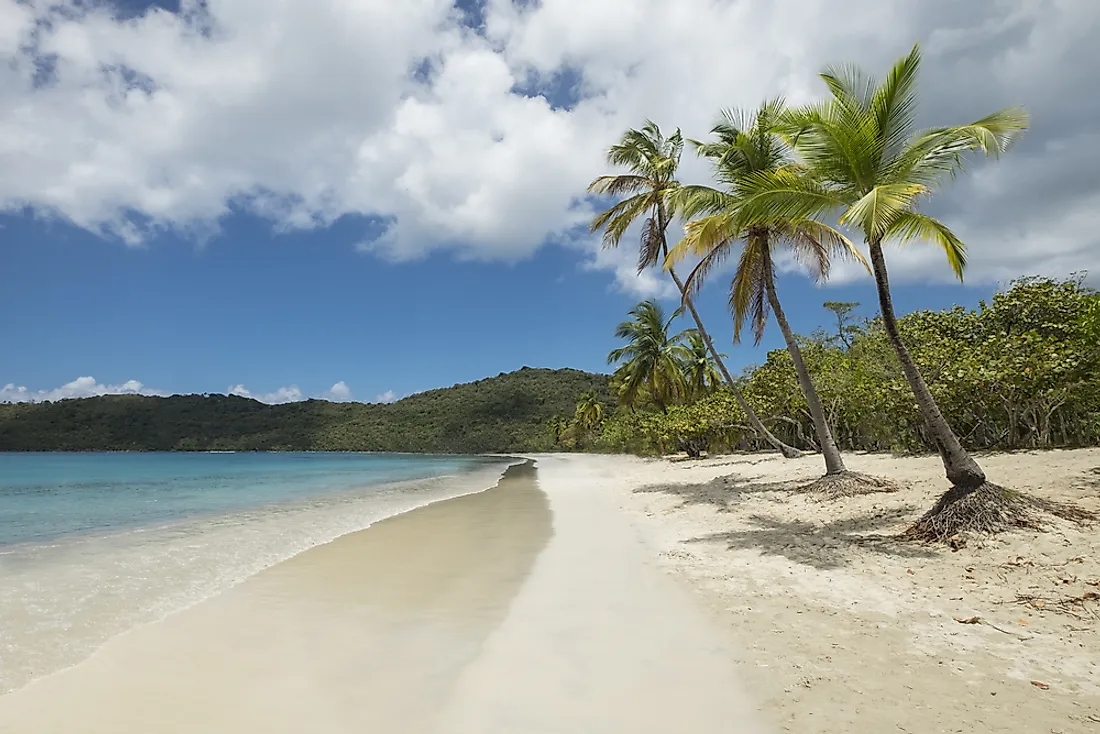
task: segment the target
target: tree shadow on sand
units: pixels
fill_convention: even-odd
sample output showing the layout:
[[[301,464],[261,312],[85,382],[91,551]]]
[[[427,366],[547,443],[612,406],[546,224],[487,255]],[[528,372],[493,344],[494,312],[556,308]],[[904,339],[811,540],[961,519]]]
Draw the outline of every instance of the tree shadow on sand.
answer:
[[[784,557],[791,561],[823,570],[835,569],[851,564],[850,551],[854,548],[905,558],[933,558],[938,554],[931,549],[906,542],[895,536],[875,532],[911,518],[916,510],[915,506],[884,510],[820,526],[802,521],[785,522],[769,517],[754,515],[749,518],[752,528],[707,535],[683,541],[687,543],[725,543],[729,550],[755,549],[763,554]]]
[[[727,475],[704,483],[686,484],[650,485],[635,489],[634,493],[660,493],[675,496],[682,500],[681,507],[692,505],[710,505],[723,512],[728,512],[734,504],[747,495],[784,492],[791,492],[804,485],[806,481],[766,482],[752,481],[736,475]]]

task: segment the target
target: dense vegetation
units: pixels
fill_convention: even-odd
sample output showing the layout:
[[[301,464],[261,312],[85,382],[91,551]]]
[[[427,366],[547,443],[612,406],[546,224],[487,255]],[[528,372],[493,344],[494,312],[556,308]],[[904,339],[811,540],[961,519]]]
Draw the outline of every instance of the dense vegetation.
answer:
[[[1080,277],[1062,280],[1032,278],[1019,281],[975,310],[919,311],[899,319],[900,330],[948,421],[957,428],[965,446],[973,451],[1083,447],[1100,444],[1100,346],[1094,314],[1100,313],[1100,295],[1082,285]],[[878,318],[855,324],[845,317],[834,332],[799,337],[800,349],[818,390],[837,442],[843,450],[927,452],[936,450]],[[690,449],[718,451],[767,448],[746,422],[730,392],[716,388],[696,399],[682,401],[662,412],[652,401],[622,407],[603,421],[589,445],[604,450],[651,454]],[[749,370],[739,383],[743,393],[778,437],[804,450],[818,450],[813,423],[788,351],[772,350],[763,364]],[[572,434],[564,432],[563,445],[576,445]]]
[[[267,405],[248,398],[218,395],[195,395],[166,397],[110,396],[36,404],[0,404],[0,451],[48,450],[127,450],[150,451],[203,450],[309,450],[467,453],[529,451],[551,448],[554,438],[546,427],[551,416],[572,411],[579,395],[588,392],[596,403],[609,403],[608,376],[568,369],[554,370],[525,368],[496,377],[421,393],[390,404],[331,403],[317,400],[281,405]]]

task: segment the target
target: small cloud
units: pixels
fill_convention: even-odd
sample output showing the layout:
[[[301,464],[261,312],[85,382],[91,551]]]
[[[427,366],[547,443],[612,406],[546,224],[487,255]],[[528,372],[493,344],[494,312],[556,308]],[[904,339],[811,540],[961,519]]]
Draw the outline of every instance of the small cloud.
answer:
[[[164,396],[162,391],[146,387],[143,383],[135,380],[129,380],[121,384],[100,384],[92,376],[82,376],[57,388],[49,390],[31,391],[24,386],[17,386],[13,383],[6,384],[0,391],[0,403],[32,403],[108,395],[119,395],[130,394],[156,396]]]
[[[263,403],[272,404],[282,404],[302,401],[306,399],[299,387],[295,385],[280,387],[274,392],[263,394],[254,394],[241,383],[227,388],[227,394],[256,400]]]
[[[351,389],[344,381],[339,381],[332,386],[327,392],[324,397],[329,400],[336,402],[345,402],[350,401],[354,398]]]
[[[389,390],[376,396],[374,403],[393,403],[399,398],[394,391]]]

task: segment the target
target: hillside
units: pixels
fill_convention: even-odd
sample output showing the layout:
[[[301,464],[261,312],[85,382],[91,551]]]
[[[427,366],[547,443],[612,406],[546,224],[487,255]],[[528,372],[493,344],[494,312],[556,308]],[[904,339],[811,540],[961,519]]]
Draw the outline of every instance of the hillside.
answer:
[[[549,448],[552,442],[545,424],[555,415],[571,416],[579,394],[594,388],[608,399],[608,376],[569,369],[550,370],[526,368],[494,377],[417,394],[391,404],[334,403],[317,400],[272,406],[247,398],[219,395],[188,395],[165,397],[109,396],[36,404],[0,404],[0,451],[94,451],[119,450],[150,451],[203,450],[315,450],[468,453],[526,451]]]

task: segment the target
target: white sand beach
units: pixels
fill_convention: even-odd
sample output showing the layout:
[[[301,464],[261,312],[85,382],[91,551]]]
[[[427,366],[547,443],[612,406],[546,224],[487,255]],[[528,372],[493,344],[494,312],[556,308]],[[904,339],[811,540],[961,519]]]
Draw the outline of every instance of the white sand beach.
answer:
[[[956,551],[872,538],[902,529],[944,488],[936,459],[851,456],[850,467],[905,481],[903,492],[822,503],[789,487],[819,473],[819,456],[789,461],[764,455],[677,463],[621,457],[557,455],[537,457],[537,470],[515,469],[494,489],[417,509],[288,559],[206,602],[115,638],[84,662],[0,698],[1,732],[429,732],[462,733],[609,732],[1094,732],[1100,725],[1100,623],[1095,602],[1060,603],[1090,593],[1100,575],[1100,537],[1067,524],[978,541]],[[1097,510],[1100,450],[984,457],[992,480]]]

